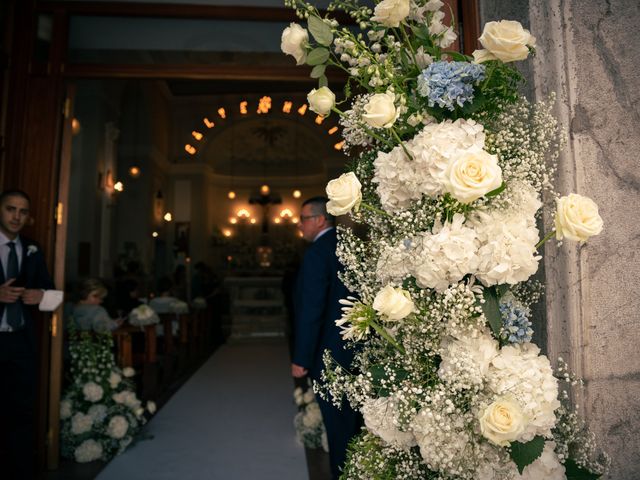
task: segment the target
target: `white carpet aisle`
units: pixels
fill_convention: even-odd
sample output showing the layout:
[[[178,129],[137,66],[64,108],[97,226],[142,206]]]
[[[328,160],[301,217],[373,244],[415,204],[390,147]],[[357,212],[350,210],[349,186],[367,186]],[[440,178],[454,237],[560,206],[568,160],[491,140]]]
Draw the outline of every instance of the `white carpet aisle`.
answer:
[[[150,440],[141,441],[109,464],[97,478],[101,480],[178,479],[201,480],[308,480],[304,450],[296,441],[292,422],[296,410],[292,400],[292,382],[287,348],[284,341],[267,340],[263,342],[223,345],[203,366],[171,399],[146,426],[145,431],[155,437]]]

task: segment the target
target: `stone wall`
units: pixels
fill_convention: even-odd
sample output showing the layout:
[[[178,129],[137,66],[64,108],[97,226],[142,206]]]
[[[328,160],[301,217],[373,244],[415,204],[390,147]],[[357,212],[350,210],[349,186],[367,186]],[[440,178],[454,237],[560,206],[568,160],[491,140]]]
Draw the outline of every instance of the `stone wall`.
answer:
[[[559,193],[577,192],[596,200],[605,223],[605,231],[582,246],[567,242],[559,247],[551,241],[545,251],[548,348],[551,359],[562,355],[585,381],[585,388],[576,398],[599,441],[612,457],[613,463],[609,478],[618,480],[635,479],[640,475],[640,371],[638,348],[640,341],[640,298],[638,282],[640,278],[640,76],[640,41],[637,35],[637,25],[640,20],[640,3],[636,0],[550,0],[543,2],[481,0],[482,22],[507,18],[521,20],[538,40],[537,55],[529,72],[532,93],[540,99],[553,90],[558,94],[557,114],[569,134],[569,140],[561,158],[556,184]]]

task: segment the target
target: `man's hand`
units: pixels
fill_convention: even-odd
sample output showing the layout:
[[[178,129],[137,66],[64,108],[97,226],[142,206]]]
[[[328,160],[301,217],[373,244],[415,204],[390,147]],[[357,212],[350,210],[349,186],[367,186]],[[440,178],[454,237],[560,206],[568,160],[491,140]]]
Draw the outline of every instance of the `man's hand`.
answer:
[[[16,279],[13,278],[0,285],[0,303],[14,303],[20,298],[23,293],[25,289],[22,287],[13,287],[11,286]]]
[[[291,368],[292,376],[296,378],[300,378],[305,376],[308,372],[309,371],[305,368],[296,364],[292,363]]]
[[[35,305],[40,303],[43,297],[44,293],[41,289],[23,289],[22,295],[22,300],[25,305]]]

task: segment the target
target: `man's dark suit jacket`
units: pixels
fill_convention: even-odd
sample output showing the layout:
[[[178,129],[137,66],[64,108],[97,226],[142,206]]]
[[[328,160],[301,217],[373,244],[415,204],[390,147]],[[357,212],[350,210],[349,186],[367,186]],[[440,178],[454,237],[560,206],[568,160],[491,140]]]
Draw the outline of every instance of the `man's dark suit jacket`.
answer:
[[[296,315],[295,340],[293,362],[308,369],[311,378],[318,379],[323,368],[322,355],[325,349],[330,350],[333,357],[341,366],[348,367],[353,359],[353,351],[344,348],[345,344],[340,335],[340,329],[334,322],[341,317],[341,306],[338,301],[350,294],[337,275],[340,265],[336,255],[337,238],[335,228],[325,233],[307,248],[298,276],[295,294],[295,311]]]
[[[20,264],[20,273],[17,279],[12,285],[32,289],[54,289],[55,287],[49,275],[44,257],[42,251],[36,243],[27,238],[20,236],[20,241],[22,245],[22,258]],[[25,329],[31,343],[35,348],[35,335],[36,331],[34,322],[31,316],[30,309],[38,306],[31,306],[23,305],[22,311],[25,324]],[[0,267],[0,283],[6,282],[4,269]],[[0,302],[0,319],[4,312],[5,304]]]

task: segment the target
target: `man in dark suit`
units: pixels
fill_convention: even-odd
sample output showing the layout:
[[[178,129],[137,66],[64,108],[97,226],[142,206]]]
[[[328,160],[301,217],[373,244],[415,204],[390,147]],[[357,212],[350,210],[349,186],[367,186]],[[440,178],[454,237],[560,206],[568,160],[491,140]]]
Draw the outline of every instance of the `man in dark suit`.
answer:
[[[41,251],[35,243],[19,234],[29,218],[30,212],[30,199],[23,191],[13,190],[0,193],[0,259],[2,266],[0,270],[0,431],[9,454],[9,465],[1,466],[2,478],[28,479],[34,477],[34,427],[36,379],[35,325],[28,310],[42,301],[44,290],[54,288]]]
[[[305,253],[298,276],[295,295],[295,337],[292,375],[298,379],[308,374],[313,380],[319,380],[323,367],[322,356],[324,351],[328,349],[335,360],[341,365],[348,368],[353,358],[353,351],[345,348],[345,344],[340,335],[340,329],[334,322],[341,317],[341,306],[338,301],[350,294],[338,277],[340,265],[336,255],[337,238],[335,228],[335,218],[326,212],[327,197],[314,197],[304,202],[302,207],[299,226],[305,240],[311,243]],[[344,398],[340,409],[334,407],[331,403],[318,398],[319,404],[327,432],[332,476],[337,480],[345,460],[346,450],[350,439],[358,433],[361,423],[360,416],[352,410]]]

